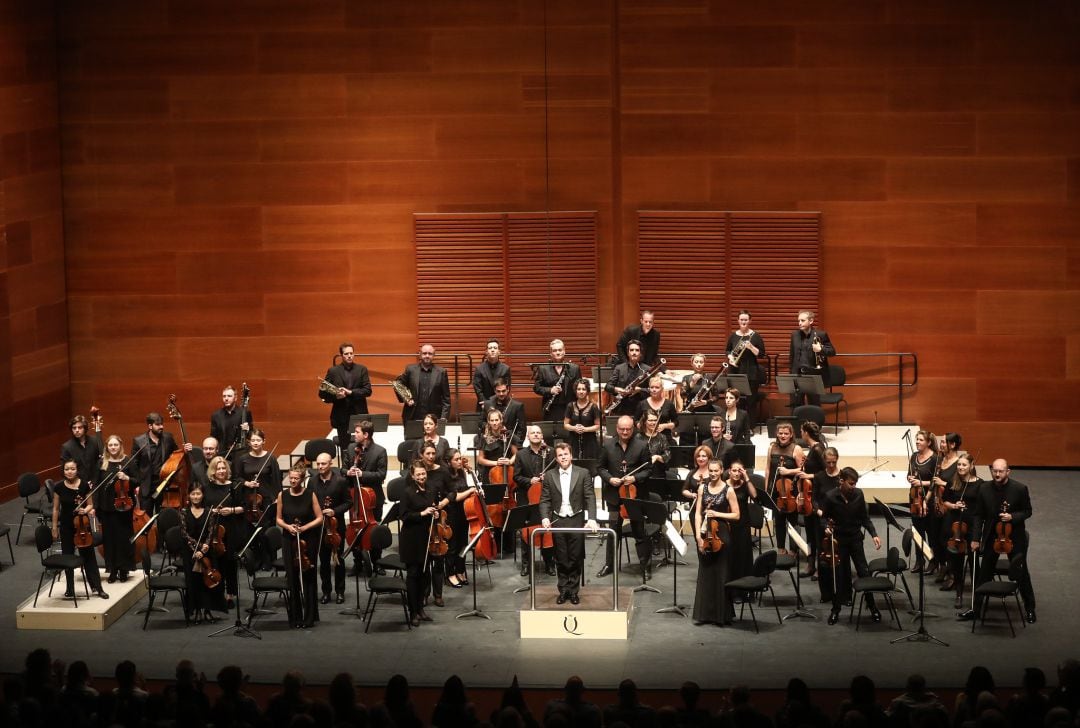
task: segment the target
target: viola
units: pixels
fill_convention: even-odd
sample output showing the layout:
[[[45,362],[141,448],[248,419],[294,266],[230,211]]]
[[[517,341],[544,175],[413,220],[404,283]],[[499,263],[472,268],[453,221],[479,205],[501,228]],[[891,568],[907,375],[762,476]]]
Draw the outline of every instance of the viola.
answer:
[[[293,556],[293,565],[300,572],[307,571],[314,567],[307,552],[307,545],[305,537],[298,532],[295,537],[296,541],[295,548],[295,552]],[[302,525],[298,519],[295,519],[293,525],[299,529]]]
[[[834,566],[838,560],[837,545],[833,533],[836,524],[830,519],[828,523],[818,551],[818,559],[821,566],[830,568]]]
[[[74,518],[74,545],[78,548],[89,548],[93,546],[94,541],[94,537],[91,518],[86,512],[78,512],[83,506],[85,500],[81,497],[77,497],[75,503],[77,512]]]
[[[210,520],[211,524],[208,529],[208,549],[219,556],[224,555],[226,548],[224,539],[225,537],[225,527],[221,524],[218,515],[211,515]]]
[[[130,480],[117,477],[114,483],[114,509],[120,512],[126,512],[132,509],[134,505],[131,493]]]
[[[716,553],[721,551],[725,545],[723,534],[725,524],[719,518],[709,518],[703,536],[704,545],[703,550],[706,552]]]
[[[945,484],[935,484],[934,481],[939,480],[941,468],[942,457],[938,457],[934,472],[931,479],[931,483],[933,487],[932,493],[934,502],[934,508],[935,514],[939,517],[944,516],[947,510],[944,498]]]
[[[775,500],[779,511],[785,513],[795,513],[798,509],[797,497],[794,492],[795,485],[793,477],[778,474],[774,480]]]
[[[190,485],[191,467],[187,453],[182,446],[169,455],[159,472],[160,483],[153,497],[162,496],[161,507],[180,508],[187,502],[187,493]],[[170,394],[167,406],[167,410],[170,417],[178,422],[181,429],[181,435],[184,443],[188,442],[181,413],[176,406],[176,394]]]
[[[925,517],[927,513],[925,498],[924,486],[917,484],[912,484],[909,490],[909,508],[911,516],[918,518]],[[910,464],[908,473],[909,477],[918,477],[912,464]]]
[[[809,477],[803,477],[799,479],[799,495],[802,499],[802,503],[798,508],[798,512],[805,516],[813,515],[814,509],[812,497],[813,491],[813,478]]]
[[[626,482],[628,465],[625,459],[621,461],[621,469],[623,481],[618,488],[618,493],[620,501],[628,499],[637,499],[637,493],[636,483],[632,483]],[[619,510],[621,519],[629,519],[629,515],[624,505],[620,505]]]
[[[210,558],[209,554],[213,547],[212,544],[208,544],[202,556],[198,561],[199,569],[202,575],[202,580],[206,588],[210,589],[214,589],[220,585],[222,581],[222,574],[214,565]]]
[[[330,549],[335,557],[336,553],[342,542],[342,538],[338,530],[338,519],[336,514],[325,517],[324,522],[324,545]],[[331,499],[328,495],[324,500],[323,506],[324,510],[333,508]]]
[[[968,531],[968,525],[962,518],[958,518],[951,526],[951,535],[947,542],[946,547],[949,552],[955,554],[962,555],[966,554],[968,546],[968,541],[967,537]]]
[[[995,526],[995,532],[996,536],[993,543],[993,548],[996,554],[1009,555],[1013,549],[1013,543],[1011,536],[1013,526],[1011,522],[1001,521],[1000,518]],[[1009,503],[1003,500],[1000,513],[1002,515],[1008,513]]]
[[[477,491],[469,496],[464,502],[464,510],[469,528],[469,538],[471,542],[482,530],[483,532],[475,546],[475,558],[487,561],[493,560],[496,554],[496,545],[494,537],[491,532],[493,528],[488,510],[485,506],[482,486],[470,467],[466,465],[465,470],[467,477],[471,477]]]
[[[429,531],[429,538],[428,555],[436,557],[444,556],[449,550],[449,546],[448,542],[453,534],[452,528],[447,524],[447,515],[445,510],[440,510],[437,517],[433,517]]]

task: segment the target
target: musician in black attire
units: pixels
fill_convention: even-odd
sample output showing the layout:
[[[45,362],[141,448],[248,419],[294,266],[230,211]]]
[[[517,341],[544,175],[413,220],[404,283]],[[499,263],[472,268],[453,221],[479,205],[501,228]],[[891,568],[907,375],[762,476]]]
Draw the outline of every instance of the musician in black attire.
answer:
[[[579,527],[586,526],[595,532],[598,528],[596,512],[593,478],[585,469],[573,466],[570,446],[566,443],[560,443],[555,447],[557,467],[544,474],[539,505],[542,526]],[[580,533],[555,533],[553,537],[555,556],[558,563],[558,580],[559,596],[556,603],[561,604],[568,600],[575,605],[579,603],[579,588],[584,560],[584,535]]]
[[[243,432],[244,437],[254,428],[253,419],[250,409],[238,407],[236,400],[236,390],[229,384],[223,389],[222,396],[223,406],[212,414],[210,418],[210,436],[215,438],[218,442],[224,444],[224,449],[229,452],[229,459],[234,462],[243,449],[240,445]]]
[[[133,535],[133,505],[137,497],[126,469],[126,458],[120,436],[110,434],[105,443],[105,452],[99,464],[99,470],[95,480],[98,485],[109,481],[99,489],[95,497],[95,510],[101,522],[105,564],[109,583],[126,582],[129,573],[135,569],[134,549],[130,539]],[[124,507],[117,507],[117,494],[124,491],[132,500],[132,505]]]
[[[201,448],[202,455],[201,459],[194,455],[192,457],[192,482],[196,482],[205,487],[209,482],[208,464],[218,453],[218,442],[216,438],[208,437],[203,440]]]
[[[312,489],[325,524],[330,516],[337,516],[337,530],[342,539],[333,553],[323,538],[319,538],[319,571],[322,589],[321,603],[328,604],[331,598],[331,569],[333,569],[333,585],[338,605],[344,603],[346,569],[343,561],[346,529],[345,514],[351,509],[353,502],[352,490],[342,475],[335,469],[331,467],[331,456],[327,453],[319,453],[315,462],[318,475],[311,480]]]
[[[836,355],[836,351],[826,331],[813,328],[814,313],[807,310],[799,311],[798,320],[799,328],[791,333],[789,350],[790,374],[821,375],[824,386],[829,386],[830,381],[827,357]],[[805,401],[810,404],[820,406],[819,395],[791,394],[791,408],[798,406]]]
[[[520,449],[515,456],[514,467],[515,497],[517,506],[529,505],[529,489],[535,485],[542,487],[544,470],[555,466],[554,453],[544,441],[541,427],[531,424],[527,429],[528,446]],[[555,576],[554,548],[545,549],[541,548],[541,552],[546,573]],[[524,577],[529,575],[529,560],[523,556],[532,550],[527,546],[524,548],[520,574]]]
[[[453,533],[449,543],[449,550],[446,556],[448,577],[447,581],[452,588],[460,588],[468,583],[465,559],[460,554],[469,541],[469,527],[464,508],[464,501],[478,490],[470,480],[466,470],[467,462],[464,455],[458,449],[451,449],[448,455],[447,465],[448,487],[451,502],[447,507],[449,524]]]
[[[566,354],[565,345],[560,339],[554,339],[550,344],[551,363],[537,366],[534,372],[534,382],[533,391],[542,397],[542,420],[556,421],[564,412],[567,405],[575,399],[573,385],[581,376],[580,367],[574,363],[565,361]]]
[[[406,577],[408,608],[412,625],[418,627],[421,621],[432,621],[422,607],[426,580],[430,579],[430,560],[428,556],[428,547],[433,517],[437,515],[436,500],[438,496],[433,490],[426,488],[428,473],[423,463],[418,462],[410,466],[403,498],[400,502],[402,507],[402,523],[399,539],[399,550],[401,558],[406,566]]]
[[[206,506],[225,528],[225,553],[219,558],[220,568],[224,577],[226,596],[226,606],[231,609],[238,592],[238,575],[236,569],[236,558],[238,553],[246,544],[251,532],[251,526],[244,517],[242,496],[240,492],[240,483],[232,481],[232,465],[221,455],[214,457],[208,465],[210,480],[204,491]]]
[[[645,400],[648,395],[644,380],[645,376],[648,372],[648,368],[641,363],[642,347],[640,341],[632,340],[626,346],[627,360],[618,364],[613,368],[610,378],[604,386],[605,390],[613,397],[621,395],[623,400],[609,413],[613,415],[628,415],[632,417],[636,414],[639,403]],[[633,389],[629,387],[637,379],[642,379]]]
[[[368,414],[367,398],[371,396],[372,390],[367,367],[354,361],[354,347],[350,342],[344,342],[338,347],[343,363],[329,368],[324,378],[333,387],[335,391],[326,391],[325,385],[319,389],[318,395],[323,401],[331,404],[330,423],[335,430],[339,440],[339,445],[343,446],[348,435],[348,425],[352,416],[359,414]]]
[[[1026,531],[1026,522],[1032,515],[1032,504],[1027,486],[1011,479],[1008,464],[1004,459],[995,459],[991,465],[992,482],[979,488],[976,505],[971,549],[980,556],[975,588],[984,583],[993,580],[999,555],[995,548],[998,525],[1011,525],[1012,550],[1008,554],[1011,576],[1019,585],[1019,591],[1026,610],[1026,618],[1029,623],[1036,622],[1036,602],[1027,561],[1028,539]],[[961,614],[960,619],[974,619],[982,613],[984,598],[977,597],[974,609]]]
[[[376,520],[381,518],[385,501],[385,492],[383,486],[386,477],[388,465],[387,451],[384,447],[374,442],[374,424],[369,420],[363,420],[354,426],[353,441],[346,450],[345,461],[349,466],[346,476],[351,479],[350,486],[356,488],[357,492],[353,494],[352,498],[361,498],[359,487],[371,488],[375,493],[374,516]],[[372,549],[369,554],[372,565],[382,557],[382,549]],[[361,552],[353,550],[354,569],[359,568]]]
[[[837,587],[834,591],[831,611],[828,623],[833,626],[838,620],[841,608],[851,591],[852,580],[851,569],[853,563],[857,577],[869,576],[869,570],[863,547],[863,528],[871,535],[876,549],[880,549],[881,541],[869,516],[863,493],[856,488],[858,473],[854,468],[846,467],[839,472],[840,487],[830,492],[824,499],[823,517],[829,522],[836,546],[838,564],[834,565]],[[872,594],[867,593],[866,601],[874,622],[881,622],[881,616]]]
[[[160,484],[160,471],[162,466],[178,446],[172,435],[164,430],[163,418],[158,412],[151,412],[146,416],[147,432],[134,438],[131,450],[134,455],[133,467],[137,482],[142,509],[151,515],[157,511],[157,500],[152,496]],[[183,443],[184,451],[190,452],[192,448],[191,443]]]
[[[429,444],[434,445],[436,452],[436,460],[441,463],[446,463],[450,448],[448,440],[438,433],[438,422],[434,415],[430,414],[424,416],[422,424],[423,428],[423,435],[419,439],[412,441],[413,445],[408,461],[420,459],[423,448]]]
[[[829,493],[839,487],[838,451],[833,447],[826,447],[822,456],[824,467],[812,474],[813,482],[812,498],[813,510],[811,514],[804,516],[808,544],[810,548],[807,571],[811,579],[819,581],[822,602],[831,601],[833,596],[833,584],[830,578],[819,578],[817,571],[821,543],[824,533],[821,522],[825,499]],[[802,498],[801,492],[798,498]]]
[[[572,385],[576,398],[567,405],[563,417],[563,424],[566,431],[566,440],[571,444],[573,456],[578,459],[587,459],[594,460],[598,457],[599,447],[598,433],[601,426],[602,415],[599,407],[589,397],[591,386],[588,379],[579,379]],[[590,473],[595,475],[595,463],[590,466]]]
[[[93,502],[87,502],[83,505],[77,505],[77,499],[86,500],[91,490],[90,482],[79,477],[79,462],[69,459],[63,463],[63,480],[55,486],[52,508],[52,537],[61,541],[62,554],[74,554],[76,550],[74,519],[77,513],[94,514]],[[82,557],[87,585],[99,598],[108,599],[108,594],[102,589],[99,570],[93,546],[78,548],[78,553]],[[64,598],[74,598],[74,569],[65,569],[67,585]]]
[[[477,410],[482,412],[486,400],[495,395],[496,382],[501,379],[509,385],[511,381],[511,371],[509,366],[500,360],[500,345],[497,339],[489,339],[486,346],[486,357],[474,370],[472,383],[477,399]]]
[[[181,512],[181,535],[185,545],[181,555],[183,561],[187,587],[186,604],[189,618],[197,624],[204,620],[209,622],[216,621],[211,611],[225,611],[223,580],[213,587],[207,586],[204,577],[205,565],[202,561],[204,556],[212,568],[219,569],[216,556],[208,546],[208,522],[210,515],[205,502],[203,486],[195,481],[189,489],[188,503]]]
[[[72,459],[78,464],[79,476],[83,481],[93,484],[97,482],[98,470],[102,455],[102,446],[100,435],[101,424],[95,420],[95,437],[88,436],[88,421],[81,415],[75,415],[68,423],[73,436],[62,445],[60,458],[62,463]]]
[[[620,487],[627,484],[637,484],[637,499],[646,499],[647,495],[643,487],[648,477],[645,471],[651,461],[650,453],[644,440],[636,435],[633,418],[624,414],[618,419],[616,427],[617,436],[608,440],[601,449],[598,470],[602,483],[602,494],[608,514],[608,524],[621,540],[623,520],[619,510]],[[652,547],[645,534],[645,523],[640,520],[630,520],[631,531],[636,543],[638,557],[647,579],[651,578],[651,561]],[[612,573],[615,562],[617,543],[609,540],[605,565],[598,573],[596,578],[602,578]]]
[[[636,341],[641,348],[641,355],[640,360],[648,367],[655,365],[660,359],[660,331],[654,327],[654,313],[649,310],[642,310],[639,324],[627,326],[621,334],[616,345],[617,354],[615,364],[629,361],[629,343]]]
[[[943,541],[946,545],[946,553],[953,581],[951,586],[947,581],[940,590],[946,591],[948,586],[956,590],[955,609],[961,609],[963,602],[963,594],[965,582],[965,567],[971,553],[970,542],[975,538],[974,521],[978,500],[978,495],[982,487],[986,487],[982,480],[976,476],[973,457],[965,451],[961,451],[953,464],[953,474],[944,492],[945,515],[943,519]],[[955,535],[958,540],[955,544],[949,542]]]
[[[311,628],[319,618],[315,566],[320,546],[320,536],[323,517],[316,495],[306,485],[307,478],[303,468],[294,468],[289,471],[288,479],[289,487],[281,492],[278,498],[276,512],[276,522],[283,532],[283,550],[289,587],[289,604],[290,626],[297,628]],[[301,572],[298,561],[297,539],[300,535],[300,547],[307,556],[308,568]]]
[[[758,361],[766,358],[765,344],[760,334],[750,328],[751,316],[750,310],[739,311],[738,322],[738,329],[729,336],[725,348],[730,366],[727,374],[732,375],[740,374],[748,377],[752,393],[750,398],[742,403],[745,409],[750,409],[764,379],[764,371]]]
[[[396,381],[405,386],[412,395],[412,399],[405,401],[395,389],[395,395],[403,404],[402,417],[403,421],[414,420],[421,420],[427,415],[432,415],[437,419],[445,420],[449,417],[451,398],[447,372],[444,368],[434,364],[435,348],[432,344],[423,344],[419,350],[420,363],[408,365],[403,373],[397,377]]]
[[[912,526],[931,547],[935,546],[940,533],[940,519],[935,516],[931,499],[933,476],[937,469],[938,459],[935,448],[936,440],[934,434],[926,430],[919,430],[915,437],[916,447],[909,459],[907,479],[911,487],[910,494],[918,491],[921,495],[923,513],[920,515],[913,511],[911,517]],[[912,569],[913,574],[926,569],[927,576],[935,573],[938,565],[933,560],[929,566],[924,565],[924,549],[916,549],[915,564]],[[914,509],[914,499],[909,496],[910,501]]]
[[[234,461],[234,470],[244,486],[241,490],[245,508],[245,517],[253,526],[262,528],[251,547],[251,557],[248,561],[250,574],[259,568],[270,568],[272,556],[266,543],[265,529],[272,525],[272,514],[268,514],[282,489],[282,478],[280,469],[273,455],[265,450],[265,433],[258,428],[250,431],[248,450],[242,453]]]
[[[523,403],[511,397],[509,380],[500,380],[495,381],[494,394],[484,402],[483,411],[497,410],[502,413],[504,426],[511,435],[511,439],[515,447],[519,447],[524,443],[526,422],[525,412]]]
[[[711,419],[709,429],[710,437],[701,442],[702,446],[708,447],[712,452],[714,457],[722,462],[725,468],[728,468],[733,460],[737,455],[734,445],[727,433],[725,421],[722,415],[716,415]]]

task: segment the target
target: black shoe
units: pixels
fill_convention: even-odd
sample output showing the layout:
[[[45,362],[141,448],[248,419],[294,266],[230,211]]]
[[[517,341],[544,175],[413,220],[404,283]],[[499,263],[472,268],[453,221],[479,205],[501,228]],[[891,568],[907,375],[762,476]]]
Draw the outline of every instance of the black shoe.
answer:
[[[957,619],[960,621],[972,621],[976,619],[976,615],[974,610],[969,609],[963,612],[957,614]]]
[[[327,604],[331,601],[331,597],[329,593],[325,593],[321,596],[320,600],[320,604]]]
[[[523,578],[529,576],[529,566],[528,562],[523,561],[521,567],[520,574]]]
[[[96,595],[100,598],[105,600],[109,599],[109,595],[100,587],[94,591]]]
[[[310,629],[314,628],[315,624],[313,620],[308,620],[303,623],[302,628],[306,629]]]
[[[336,596],[336,604],[344,604],[345,600],[345,596],[344,593],[338,593]]]
[[[108,574],[108,577],[107,582],[111,584],[116,583],[117,579],[117,576],[115,572]]]
[[[839,611],[831,611],[828,620],[828,625],[834,625],[838,622],[839,618]]]
[[[434,606],[441,608],[445,606],[444,603],[443,598],[440,596],[434,598],[433,602]]]
[[[555,565],[552,563],[546,563],[545,566],[545,573],[549,576],[557,576],[557,571]]]
[[[421,621],[430,622],[434,620],[422,609],[417,613]]]
[[[72,599],[76,596],[74,590],[68,590],[64,592],[63,598],[68,599]]]
[[[451,588],[459,589],[464,587],[463,583],[455,581],[449,581],[448,583]]]
[[[871,617],[873,622],[877,623],[881,623],[882,616],[879,610],[875,609],[871,611]]]
[[[210,623],[213,623],[219,620],[214,616],[210,610],[205,610],[203,617],[203,621]]]
[[[121,570],[117,578],[119,582],[123,583],[127,581],[129,577],[129,572]]]
[[[596,573],[596,578],[603,578],[612,574],[614,569],[609,565],[605,565]]]
[[[420,627],[421,618],[418,614],[414,614],[411,618],[410,622],[413,627]]]
[[[567,595],[564,593],[560,593],[556,599],[556,603],[560,605],[565,603],[567,599]]]
[[[963,597],[958,595],[955,599],[954,606],[955,609],[960,609],[963,605]]]
[[[1036,623],[1036,614],[1034,609],[1028,609],[1026,615],[1027,621],[1032,624]]]
[[[574,605],[578,605],[580,603],[580,599],[579,594],[575,593],[571,594],[569,598],[571,603]]]

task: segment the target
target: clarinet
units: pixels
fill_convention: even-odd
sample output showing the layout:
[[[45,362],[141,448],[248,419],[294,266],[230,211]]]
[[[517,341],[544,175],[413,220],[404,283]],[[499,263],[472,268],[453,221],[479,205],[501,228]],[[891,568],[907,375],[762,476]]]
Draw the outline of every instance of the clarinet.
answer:
[[[566,366],[564,365],[563,371],[560,375],[555,385],[554,386],[562,388],[566,377]],[[543,408],[543,413],[546,415],[554,403],[556,396],[553,394]]]

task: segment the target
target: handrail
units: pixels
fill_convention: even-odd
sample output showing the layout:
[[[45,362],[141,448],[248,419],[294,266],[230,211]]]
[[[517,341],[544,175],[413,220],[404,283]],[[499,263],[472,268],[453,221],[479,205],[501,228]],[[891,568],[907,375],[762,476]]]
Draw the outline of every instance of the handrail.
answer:
[[[540,527],[535,528],[530,534],[529,552],[530,574],[530,610],[536,610],[535,569],[535,552],[536,536],[551,533],[570,533],[601,534],[614,540],[616,536],[615,531],[609,527],[601,527],[594,529],[587,527]],[[612,574],[613,602],[612,611],[618,611],[618,575],[619,569],[613,569]]]
[[[848,387],[880,387],[896,388],[898,415],[898,422],[903,422],[903,392],[905,388],[913,387],[917,384],[918,376],[918,363],[917,354],[913,352],[853,352],[849,353],[840,353],[830,356],[829,359],[844,358],[897,357],[897,382],[853,382],[847,381],[841,386]],[[910,360],[912,369],[912,381],[904,382],[905,366],[905,360]],[[779,354],[770,355],[771,359],[775,356],[776,362],[773,367],[779,372]],[[873,374],[879,370],[871,370],[863,374]],[[879,371],[887,371],[887,367]]]

